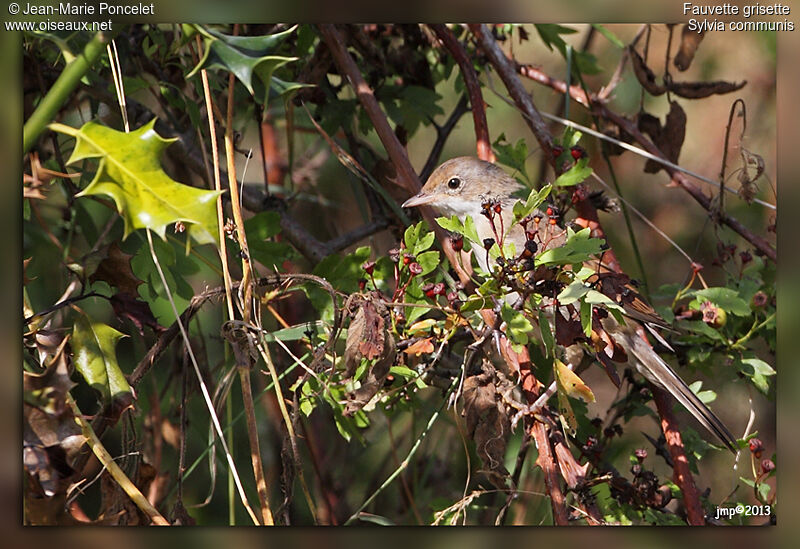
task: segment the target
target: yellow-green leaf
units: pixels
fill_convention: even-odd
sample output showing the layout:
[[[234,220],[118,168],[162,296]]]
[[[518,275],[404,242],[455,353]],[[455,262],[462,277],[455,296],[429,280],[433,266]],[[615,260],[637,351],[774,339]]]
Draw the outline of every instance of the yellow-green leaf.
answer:
[[[104,194],[112,198],[124,220],[126,238],[134,229],[149,228],[164,238],[167,225],[180,221],[187,224],[190,235],[200,244],[215,243],[218,230],[216,211],[216,200],[220,192],[204,190],[182,184],[172,179],[164,172],[160,162],[160,154],[174,140],[161,138],[154,129],[155,120],[130,133],[120,132],[90,121],[74,134],[77,142],[69,161],[73,163],[88,158],[99,158],[100,162],[94,179],[78,196]]]
[[[556,376],[559,392],[563,392],[568,396],[572,398],[579,398],[588,403],[596,400],[590,388],[584,383],[580,377],[571,370],[560,360],[556,359],[555,366]]]
[[[71,342],[74,354],[74,362],[77,370],[86,379],[87,383],[100,393],[103,402],[109,405],[112,401],[129,400],[131,393],[131,389],[117,362],[115,347],[118,340],[126,335],[105,324],[92,322],[84,315],[80,315],[74,324]]]

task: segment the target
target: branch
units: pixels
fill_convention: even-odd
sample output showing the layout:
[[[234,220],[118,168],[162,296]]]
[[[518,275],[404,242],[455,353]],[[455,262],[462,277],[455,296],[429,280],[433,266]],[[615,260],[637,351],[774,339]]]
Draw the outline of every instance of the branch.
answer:
[[[705,516],[698,491],[690,471],[681,436],[676,420],[672,411],[672,400],[665,391],[650,384],[651,389],[661,420],[661,425],[665,435],[669,451],[673,464],[674,481],[680,487],[687,514],[687,518],[690,525],[706,525]]]
[[[571,85],[569,92],[571,98],[582,105],[590,109],[598,116],[614,123],[623,131],[627,133],[649,153],[665,161],[669,161],[662,151],[649,139],[639,131],[638,127],[630,120],[621,115],[610,110],[593,94],[587,97],[586,93],[581,89]],[[757,235],[743,225],[735,218],[720,211],[719,221],[729,227],[773,261],[777,261],[776,251],[768,241],[762,237]],[[693,183],[679,170],[668,164],[662,164],[674,183],[691,195],[704,209],[710,213],[714,211],[712,199]],[[549,87],[561,93],[566,93],[567,88],[565,82],[553,78],[536,68],[529,65],[516,64],[517,71],[524,76]]]
[[[350,84],[371,121],[397,173],[397,182],[412,194],[418,193],[422,185],[411,164],[406,152],[393,131],[372,90],[365,81],[352,57],[347,52],[343,38],[334,25],[321,23],[318,28],[332,55],[339,72]],[[457,271],[462,282],[469,283],[469,277],[458,268],[459,263],[455,253],[444,231],[436,222],[431,207],[420,207],[421,212],[428,225],[435,233],[448,259]]]
[[[525,89],[516,74],[516,68],[514,62],[507,57],[494,38],[486,25],[470,24],[469,27],[484,52],[504,83],[510,95],[520,110],[526,114],[524,118],[540,145],[545,156],[550,159],[551,163],[555,166],[555,160],[552,156],[552,138],[544,120],[536,108],[530,95]]]
[[[435,24],[429,26],[445,46],[458,64],[467,90],[469,95],[475,130],[477,146],[477,156],[482,160],[494,163],[496,159],[492,150],[485,110],[485,103],[482,95],[478,78],[472,63],[462,45],[453,35],[445,24]]]
[[[48,123],[52,122],[58,111],[95,61],[99,58],[105,49],[105,44],[113,37],[99,31],[85,47],[82,53],[66,66],[56,81],[24,125],[23,132],[23,155],[30,149],[44,130]]]
[[[432,147],[427,160],[423,168],[420,173],[420,179],[426,181],[439,162],[440,156],[446,142],[459,120],[469,109],[468,107],[467,96],[463,95],[462,96],[451,114],[442,126],[436,126],[437,136],[435,143]]]

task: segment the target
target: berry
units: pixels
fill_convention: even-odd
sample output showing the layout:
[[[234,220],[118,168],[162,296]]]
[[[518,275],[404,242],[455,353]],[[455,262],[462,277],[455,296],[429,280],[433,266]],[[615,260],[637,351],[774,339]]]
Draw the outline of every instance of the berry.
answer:
[[[552,154],[554,158],[556,158],[560,157],[564,150],[563,146],[558,145],[554,145],[552,148]]]
[[[587,156],[585,149],[580,146],[576,145],[570,149],[570,153],[574,160],[578,160]]]
[[[490,238],[485,238],[483,241],[484,249],[489,250],[495,243],[495,242],[494,238],[488,237]]]
[[[463,235],[459,233],[453,233],[450,238],[451,245],[456,252],[462,251],[464,242]]]

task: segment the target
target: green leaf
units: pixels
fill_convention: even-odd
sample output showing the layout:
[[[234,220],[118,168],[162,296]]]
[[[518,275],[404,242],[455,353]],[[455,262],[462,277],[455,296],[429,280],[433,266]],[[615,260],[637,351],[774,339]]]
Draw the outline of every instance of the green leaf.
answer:
[[[435,239],[435,235],[433,231],[429,231],[417,241],[411,253],[416,256],[421,253],[427,250],[432,246]]]
[[[540,308],[538,313],[539,325],[543,343],[547,352],[547,356],[552,357],[554,356],[555,342],[552,330],[548,319],[543,309]]]
[[[547,47],[552,51],[554,46],[566,59],[566,48],[567,44],[561,36],[563,34],[573,34],[577,32],[576,30],[555,24],[537,24],[534,26]],[[597,65],[597,61],[595,56],[587,52],[579,51],[573,51],[573,59],[574,65],[573,70],[583,74],[596,74],[602,71]]]
[[[510,307],[504,303],[501,310],[501,316],[507,326],[507,330],[510,337],[513,342],[524,345],[528,343],[530,334],[533,328],[529,320],[520,312]]]
[[[296,256],[293,248],[285,243],[269,241],[280,232],[280,213],[272,211],[259,213],[244,222],[251,257],[264,265],[269,267],[282,265],[285,260],[290,259]]]
[[[545,251],[538,256],[536,261],[537,265],[556,265],[579,264],[587,260],[593,255],[599,253],[602,249],[602,239],[591,238],[589,228],[583,229],[576,233],[569,227],[567,230],[567,240],[563,246]]]
[[[385,107],[387,113],[392,121],[399,126],[403,126],[412,135],[421,123],[428,125],[437,116],[445,113],[438,103],[443,98],[433,90],[425,87],[413,85],[403,86],[395,86],[385,85],[378,90],[377,97]]]
[[[423,276],[431,272],[438,266],[440,262],[439,255],[439,251],[430,251],[419,254],[416,257],[417,262],[421,265],[423,270],[420,276]]]
[[[710,301],[727,312],[739,316],[749,316],[752,312],[747,302],[740,297],[738,292],[730,288],[724,287],[712,287],[690,292],[687,296],[693,296],[697,298],[695,305],[697,309],[704,300]]]
[[[71,343],[74,354],[74,361],[76,368],[91,387],[98,391],[104,404],[109,404],[113,401],[130,399],[132,395],[130,387],[117,362],[115,347],[118,340],[126,335],[105,324],[92,322],[84,315],[80,315],[74,323]]]
[[[524,138],[520,138],[514,145],[507,143],[503,132],[492,145],[496,153],[498,162],[512,168],[523,175],[526,180],[529,180],[525,166],[528,155],[528,151],[526,142]]]
[[[580,315],[582,328],[584,333],[587,337],[591,337],[592,327],[592,307],[588,300],[586,300],[581,302],[580,307]]]
[[[516,202],[513,207],[513,210],[515,221],[519,221],[528,215],[542,204],[552,191],[552,185],[547,184],[538,191],[534,189],[529,193],[525,202]]]
[[[604,25],[598,24],[592,24],[592,27],[599,32],[614,45],[620,49],[624,49],[625,45],[614,33],[607,29]]]
[[[439,217],[435,219],[438,225],[448,231],[463,234],[464,232],[464,226],[456,215],[454,215],[450,218],[444,217]]]
[[[576,280],[562,290],[557,297],[559,304],[564,305],[568,305],[575,302],[585,296],[591,289],[580,281]]]
[[[570,169],[559,176],[553,184],[553,186],[560,187],[574,186],[582,182],[591,175],[593,171],[588,165],[589,158],[585,157],[579,159]]]
[[[197,26],[197,30],[204,36],[204,56],[186,77],[190,78],[203,69],[222,69],[233,73],[257,101],[267,105],[272,81],[272,74],[278,68],[290,62],[297,61],[295,57],[278,56],[273,54],[287,36],[293,32],[296,27],[271,35],[252,37],[229,36],[205,27]],[[281,93],[286,93],[286,84],[281,82],[284,88]],[[303,86],[297,83],[293,89]]]
[[[203,190],[176,182],[165,173],[160,164],[160,153],[173,141],[162,138],[154,130],[155,120],[130,133],[120,132],[93,122],[86,123],[75,135],[77,142],[68,163],[72,164],[86,158],[99,158],[100,162],[94,178],[78,196],[103,194],[112,197],[125,223],[125,238],[135,229],[148,228],[165,238],[166,225],[179,221],[188,224],[189,233],[199,244],[216,243],[218,232],[216,212],[216,200],[220,192]]]
[[[776,371],[767,363],[757,358],[752,357],[748,358],[737,359],[734,364],[741,373],[750,378],[753,383],[762,393],[766,394],[770,388],[766,377],[775,375]]]

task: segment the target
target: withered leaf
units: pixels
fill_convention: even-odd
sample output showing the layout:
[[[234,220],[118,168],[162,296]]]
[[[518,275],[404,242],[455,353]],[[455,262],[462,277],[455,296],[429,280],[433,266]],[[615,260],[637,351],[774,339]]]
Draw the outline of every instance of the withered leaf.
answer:
[[[149,326],[156,334],[161,332],[165,329],[158,324],[147,303],[136,298],[126,292],[122,291],[110,297],[110,303],[114,312],[118,318],[128,318],[137,328],[140,334],[143,335],[143,326]]]
[[[569,319],[563,315],[560,306],[555,315],[555,337],[557,344],[566,347],[570,346],[581,340],[585,340],[585,335],[580,320],[571,315]],[[569,313],[573,313],[574,307],[568,306],[567,309]]]
[[[557,359],[555,361],[555,368],[559,390],[563,390],[570,398],[579,398],[585,402],[594,402],[595,398],[593,393],[589,387],[584,383],[580,377],[571,370],[561,361]]]
[[[510,431],[510,421],[506,409],[496,391],[494,369],[485,363],[480,374],[467,377],[464,383],[463,393],[467,431],[476,444],[476,451],[482,462],[490,481],[499,488],[506,489],[505,480],[509,474],[504,465],[506,447]]]
[[[730,93],[738,90],[745,86],[747,81],[737,82],[718,81],[702,82],[683,82],[671,81],[668,87],[669,91],[681,97],[688,99],[700,99],[716,94],[718,95]]]
[[[432,353],[434,351],[434,347],[431,338],[422,338],[407,347],[404,351],[407,354],[412,355],[416,355]]]
[[[137,278],[132,271],[131,263],[132,255],[122,252],[117,243],[114,242],[107,248],[105,256],[97,266],[97,269],[90,275],[89,279],[91,282],[104,281],[123,292],[127,293],[131,296],[138,296],[137,287],[144,282]]]
[[[670,110],[666,117],[663,128],[658,119],[646,113],[642,114],[639,119],[639,129],[650,136],[653,142],[664,154],[669,161],[677,163],[681,148],[684,143],[687,115],[677,102],[672,101],[670,105]],[[648,160],[643,171],[647,173],[656,173],[664,168],[662,164],[652,160]]]
[[[585,481],[590,465],[589,461],[583,465],[580,465],[566,446],[563,440],[558,440],[554,445],[555,455],[561,474],[565,481],[568,487],[573,489],[580,486]]]
[[[632,45],[628,49],[632,64],[637,79],[645,90],[653,96],[659,96],[668,91],[687,99],[695,99],[704,98],[716,94],[725,94],[739,90],[745,85],[746,81],[735,83],[724,81],[696,82],[682,82],[670,80],[664,85],[657,83],[655,75]]]
[[[632,45],[628,49],[628,50],[635,76],[645,90],[652,95],[657,96],[661,95],[666,92],[666,87],[657,84],[655,75]]]
[[[352,379],[363,358],[371,362],[361,381],[361,386],[346,395],[348,401],[345,407],[344,414],[349,416],[361,409],[375,396],[382,387],[396,358],[397,348],[393,335],[389,331],[386,319],[389,314],[379,294],[373,292],[368,294],[354,294],[348,301],[346,309],[355,313],[348,329],[344,355],[346,371],[344,377]]]
[[[674,64],[677,69],[682,72],[688,69],[696,53],[698,47],[705,35],[705,31],[699,32],[690,29],[688,24],[682,25],[681,40],[679,49],[674,59]]]
[[[80,428],[76,423],[71,410],[66,404],[66,394],[74,384],[68,377],[66,353],[61,352],[52,362],[45,372],[40,375],[23,372],[24,401],[23,416],[24,466],[32,481],[38,484],[37,489],[48,497],[64,493],[74,473],[71,466],[85,440]]]
[[[737,177],[740,184],[738,195],[749,204],[753,201],[758,190],[755,181],[759,179],[765,170],[765,163],[763,157],[750,151],[743,147],[741,147],[742,167]],[[755,167],[755,173],[750,175],[750,166]]]

